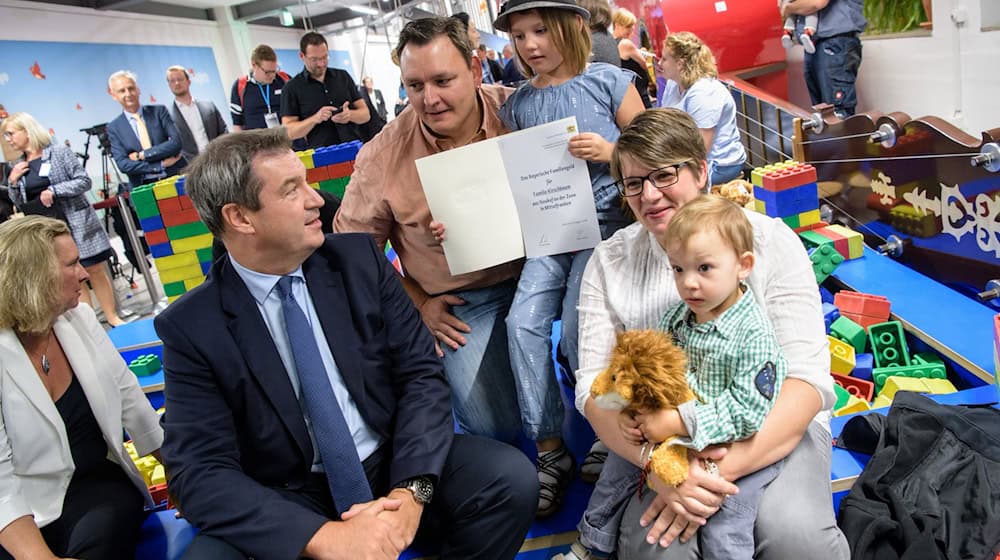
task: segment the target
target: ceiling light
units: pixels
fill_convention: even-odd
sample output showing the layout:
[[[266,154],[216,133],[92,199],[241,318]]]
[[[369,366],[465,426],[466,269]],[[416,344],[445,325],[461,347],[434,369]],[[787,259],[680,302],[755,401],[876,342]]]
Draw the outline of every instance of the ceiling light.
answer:
[[[294,25],[294,19],[293,15],[288,8],[282,8],[279,13],[279,19],[280,23],[284,26],[289,27]]]
[[[350,6],[349,9],[355,12],[363,14],[372,15],[378,15],[378,11],[370,7],[366,6]]]

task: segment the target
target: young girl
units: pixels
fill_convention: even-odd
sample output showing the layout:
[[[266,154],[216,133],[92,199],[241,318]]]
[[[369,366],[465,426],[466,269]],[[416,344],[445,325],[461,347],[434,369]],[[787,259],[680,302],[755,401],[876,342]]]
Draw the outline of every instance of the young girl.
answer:
[[[709,171],[709,186],[721,184],[741,176],[746,154],[736,123],[736,107],[731,92],[717,79],[718,74],[714,57],[710,49],[695,35],[688,31],[669,34],[664,42],[660,68],[667,81],[664,88],[661,106],[678,108],[688,113],[696,122],[701,132],[708,153]]]
[[[586,64],[592,48],[587,23],[590,14],[573,0],[509,0],[493,26],[511,34],[518,62],[528,80],[504,103],[499,115],[512,132],[575,115],[581,133],[570,140],[570,153],[587,161],[603,239],[629,223],[623,212],[620,196],[609,173],[608,163],[620,130],[645,108],[627,72],[605,63]],[[575,470],[574,461],[560,435],[565,414],[551,353],[551,325],[562,315],[561,348],[573,372],[577,366],[577,305],[581,277],[591,251],[585,251],[529,259],[525,264],[507,320],[510,356],[515,375],[524,431],[537,444],[540,491],[537,516],[543,517],[556,513]]]

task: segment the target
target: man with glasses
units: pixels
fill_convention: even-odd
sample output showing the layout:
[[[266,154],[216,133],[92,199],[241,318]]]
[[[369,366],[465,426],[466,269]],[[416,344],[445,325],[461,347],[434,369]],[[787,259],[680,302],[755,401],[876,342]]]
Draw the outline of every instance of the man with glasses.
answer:
[[[306,138],[309,148],[317,148],[361,139],[356,125],[366,124],[370,119],[369,110],[357,89],[351,76],[344,70],[327,67],[329,58],[327,41],[320,33],[308,32],[300,40],[300,57],[304,65],[303,71],[288,82],[284,89],[281,104],[281,123],[287,127],[291,139]]]
[[[251,58],[251,72],[235,81],[231,89],[230,108],[233,124],[233,129],[237,131],[277,127],[281,125],[280,111],[282,90],[291,77],[285,72],[278,70],[277,56],[272,47],[262,43],[253,50]]]

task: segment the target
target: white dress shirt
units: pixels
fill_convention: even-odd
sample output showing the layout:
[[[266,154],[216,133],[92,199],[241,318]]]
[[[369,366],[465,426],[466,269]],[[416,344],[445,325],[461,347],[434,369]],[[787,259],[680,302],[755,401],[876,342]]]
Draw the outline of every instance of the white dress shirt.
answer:
[[[175,104],[188,126],[190,130],[198,148],[198,153],[200,153],[207,147],[209,141],[199,108],[192,97],[192,102],[188,105],[178,101],[175,98]]]

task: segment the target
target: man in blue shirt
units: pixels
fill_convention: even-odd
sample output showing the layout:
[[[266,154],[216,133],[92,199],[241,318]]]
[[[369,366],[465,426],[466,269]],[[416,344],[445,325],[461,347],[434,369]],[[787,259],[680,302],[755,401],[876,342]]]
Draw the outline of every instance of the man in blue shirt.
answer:
[[[805,53],[804,66],[805,81],[813,104],[826,103],[833,105],[838,116],[844,118],[854,114],[857,101],[855,84],[862,58],[862,45],[858,36],[866,29],[867,22],[863,15],[863,0],[792,0],[786,4],[781,17],[818,14],[818,29],[813,38],[815,53]],[[800,28],[796,30],[796,36],[802,33],[800,17]]]
[[[253,50],[251,58],[252,67],[250,73],[235,80],[231,90],[230,107],[234,131],[276,127],[281,125],[280,115],[281,95],[284,85],[289,78],[287,74],[278,70],[277,57],[275,51],[269,45],[261,44]]]

